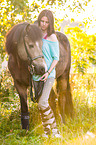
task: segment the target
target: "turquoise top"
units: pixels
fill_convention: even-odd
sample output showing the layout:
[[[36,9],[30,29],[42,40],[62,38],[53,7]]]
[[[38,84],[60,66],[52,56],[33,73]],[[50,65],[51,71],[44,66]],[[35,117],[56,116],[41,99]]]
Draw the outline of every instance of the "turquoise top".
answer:
[[[44,39],[42,39],[43,43],[42,50],[45,60],[45,61],[47,65],[48,71],[53,61],[54,60],[58,60],[59,62],[59,45],[58,41],[55,42]],[[54,68],[49,75],[48,78],[53,77],[55,78],[56,74],[55,68]],[[41,76],[39,75],[33,75],[33,80],[38,81],[39,81]]]

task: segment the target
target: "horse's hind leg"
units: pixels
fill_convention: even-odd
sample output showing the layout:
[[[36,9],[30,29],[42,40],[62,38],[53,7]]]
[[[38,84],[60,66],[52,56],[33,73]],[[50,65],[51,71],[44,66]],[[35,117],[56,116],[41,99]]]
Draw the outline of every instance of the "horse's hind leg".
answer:
[[[60,123],[61,122],[61,118],[58,108],[58,99],[57,86],[57,82],[55,85],[55,88],[52,88],[50,95],[49,102],[49,104],[51,108],[52,109],[57,123]]]
[[[16,82],[14,82],[16,88],[18,92],[20,98],[21,108],[21,119],[22,129],[26,129],[29,130],[29,115],[27,103],[27,87],[20,83]]]
[[[59,95],[58,101],[58,105],[61,117],[62,123],[65,123],[65,110],[66,98],[66,94],[67,84],[67,80],[66,79],[58,78],[57,81],[57,87]]]
[[[68,115],[72,118],[74,117],[74,110],[72,98],[70,86],[69,81],[67,81],[67,85],[66,96],[66,100],[65,109],[65,113]]]
[[[70,89],[69,80],[69,76],[68,78],[67,76],[63,78],[61,77],[57,79],[57,85],[59,96],[58,100],[58,104],[62,120],[63,123],[65,123],[65,112],[68,116],[69,114],[72,118],[73,110],[73,106],[71,93]]]
[[[56,99],[57,97],[53,89],[53,87],[50,94],[49,103],[49,104],[52,109],[54,113],[55,118],[57,119],[57,115],[56,104]]]

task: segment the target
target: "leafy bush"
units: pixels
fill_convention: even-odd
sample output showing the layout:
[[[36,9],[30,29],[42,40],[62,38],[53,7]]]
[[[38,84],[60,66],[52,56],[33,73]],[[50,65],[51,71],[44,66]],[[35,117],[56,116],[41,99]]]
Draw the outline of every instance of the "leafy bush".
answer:
[[[96,66],[96,37],[95,33],[94,35],[86,35],[88,34],[81,29],[82,28],[77,27],[67,28],[66,26],[65,33],[67,36],[68,34],[69,41],[71,45],[71,49],[72,63],[73,72],[77,73],[76,72],[86,73],[86,72],[91,65],[93,64],[95,68]],[[93,73],[96,73],[96,69],[95,72]]]

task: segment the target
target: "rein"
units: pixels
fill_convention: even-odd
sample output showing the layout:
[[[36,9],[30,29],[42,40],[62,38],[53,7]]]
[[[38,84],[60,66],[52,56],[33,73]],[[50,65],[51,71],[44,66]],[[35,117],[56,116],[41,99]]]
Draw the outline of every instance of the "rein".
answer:
[[[25,28],[23,32],[23,39],[24,45],[27,55],[27,57],[30,62],[29,69],[30,67],[30,77],[29,82],[31,87],[30,90],[30,96],[32,101],[35,102],[34,98],[33,100],[33,94],[32,89],[33,83],[32,85],[33,80],[32,77],[33,79],[34,69],[33,61],[39,58],[44,58],[44,56],[42,55],[32,58],[31,57],[28,51],[25,41],[25,36],[24,32],[26,31],[27,26],[31,25],[29,23],[26,27],[25,25]]]

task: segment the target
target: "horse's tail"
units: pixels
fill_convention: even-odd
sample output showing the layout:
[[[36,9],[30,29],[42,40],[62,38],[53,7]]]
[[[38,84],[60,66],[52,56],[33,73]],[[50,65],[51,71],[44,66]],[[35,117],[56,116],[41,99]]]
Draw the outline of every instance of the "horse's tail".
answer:
[[[69,116],[73,118],[74,114],[74,109],[73,105],[72,98],[71,90],[69,81],[69,77],[68,75],[67,84],[66,97],[65,111],[65,113]]]

